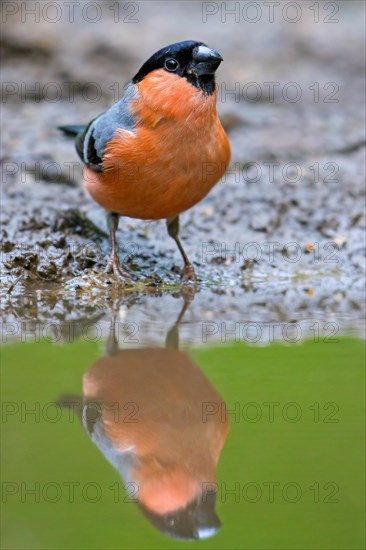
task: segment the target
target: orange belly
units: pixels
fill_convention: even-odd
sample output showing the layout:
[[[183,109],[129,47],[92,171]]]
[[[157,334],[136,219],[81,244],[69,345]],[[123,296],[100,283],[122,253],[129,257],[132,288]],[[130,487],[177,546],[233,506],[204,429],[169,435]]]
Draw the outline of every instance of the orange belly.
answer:
[[[95,201],[107,210],[129,217],[143,219],[153,219],[172,218],[201,201],[224,174],[230,157],[230,150],[223,135],[210,149],[199,144],[185,143],[177,143],[168,146],[159,141],[154,141],[147,152],[145,144],[149,142],[149,137],[143,135],[139,137],[129,137],[121,142],[121,149],[118,162],[114,161],[113,165],[102,173],[96,173],[87,168],[85,172],[85,181],[87,189]]]
[[[191,102],[182,102],[182,78],[178,78],[169,89],[169,94],[165,100],[157,85],[153,88],[150,82],[149,103],[142,99],[133,106],[135,116],[144,123],[137,126],[134,133],[120,129],[108,145],[103,160],[103,173],[96,173],[86,167],[84,174],[85,186],[95,201],[108,211],[129,217],[150,220],[173,218],[202,200],[223,175],[230,160],[230,144],[216,112],[216,95],[208,99],[202,99],[202,94],[196,92],[190,84],[183,84],[192,95]],[[149,84],[146,80],[139,86],[142,97],[146,97],[146,92],[141,87]],[[161,106],[153,103],[154,95],[150,90],[156,88],[156,102],[162,102]],[[166,90],[166,72],[163,80]],[[171,110],[169,106],[168,101],[172,101]],[[174,96],[175,82],[177,89]],[[154,76],[159,85],[158,77]]]

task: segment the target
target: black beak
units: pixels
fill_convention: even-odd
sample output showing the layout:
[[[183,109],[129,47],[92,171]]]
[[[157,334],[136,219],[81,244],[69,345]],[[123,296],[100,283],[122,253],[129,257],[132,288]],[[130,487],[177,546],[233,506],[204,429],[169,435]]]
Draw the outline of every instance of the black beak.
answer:
[[[215,73],[220,64],[223,60],[222,56],[218,52],[207,47],[202,45],[197,48],[193,53],[193,60],[192,71],[198,76],[207,75],[211,75]]]

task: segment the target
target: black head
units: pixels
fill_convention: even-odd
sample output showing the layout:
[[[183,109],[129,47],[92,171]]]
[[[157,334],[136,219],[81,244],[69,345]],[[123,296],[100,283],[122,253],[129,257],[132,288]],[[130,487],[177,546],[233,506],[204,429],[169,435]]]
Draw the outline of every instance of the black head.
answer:
[[[193,85],[208,94],[212,94],[215,88],[215,72],[223,59],[219,53],[209,48],[203,42],[193,41],[183,41],[166,47],[160,50],[147,60],[133,79],[133,83],[137,83],[143,80],[144,77],[153,71],[159,69],[163,69],[169,73],[175,74],[186,79]]]

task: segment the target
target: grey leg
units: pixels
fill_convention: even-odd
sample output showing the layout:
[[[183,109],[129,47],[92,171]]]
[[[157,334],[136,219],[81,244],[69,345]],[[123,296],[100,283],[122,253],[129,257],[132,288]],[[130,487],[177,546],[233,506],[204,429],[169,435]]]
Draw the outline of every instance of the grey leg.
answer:
[[[118,228],[119,220],[119,215],[115,213],[107,213],[107,220],[109,232],[111,249],[111,254],[109,262],[107,268],[107,273],[113,272],[117,279],[124,283],[131,282],[131,274],[123,270],[121,266],[117,251],[117,247],[116,232]]]
[[[108,356],[113,356],[118,354],[119,350],[118,339],[116,335],[116,330],[117,312],[114,310],[112,314],[111,322],[110,327],[109,334],[106,345],[106,352]]]
[[[185,314],[190,305],[194,298],[194,289],[190,286],[186,286],[182,291],[182,295],[184,302],[181,310],[173,326],[169,330],[167,334],[165,345],[166,348],[170,348],[179,349],[179,326],[182,321]]]
[[[183,281],[187,281],[190,280],[195,281],[196,279],[194,268],[187,256],[185,252],[181,242],[179,238],[179,216],[167,220],[167,227],[168,233],[175,241],[182,256],[184,263],[182,278]]]

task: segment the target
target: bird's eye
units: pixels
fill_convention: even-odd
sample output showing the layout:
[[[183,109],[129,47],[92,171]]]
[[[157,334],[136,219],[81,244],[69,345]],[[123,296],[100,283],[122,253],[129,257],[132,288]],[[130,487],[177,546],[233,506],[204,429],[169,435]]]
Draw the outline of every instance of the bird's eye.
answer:
[[[179,67],[179,64],[177,60],[173,58],[170,58],[165,61],[164,65],[167,70],[172,72],[176,71]]]

